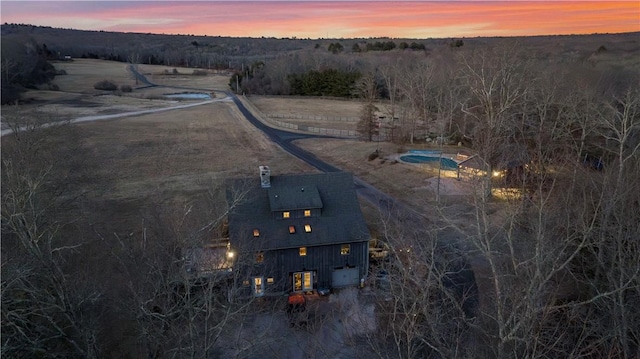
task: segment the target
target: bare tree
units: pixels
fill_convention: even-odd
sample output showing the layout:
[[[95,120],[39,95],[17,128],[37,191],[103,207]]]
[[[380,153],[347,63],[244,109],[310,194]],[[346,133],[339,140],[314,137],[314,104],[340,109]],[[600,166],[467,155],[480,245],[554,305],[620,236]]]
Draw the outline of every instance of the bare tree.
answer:
[[[374,103],[378,97],[379,90],[377,85],[375,76],[373,73],[369,73],[361,78],[357,86],[360,97],[364,100],[361,112],[360,120],[358,123],[358,130],[368,141],[372,141],[374,135],[379,135],[379,124],[376,113],[379,110]]]
[[[520,122],[509,122],[513,128],[509,131],[493,132],[492,136],[509,136],[507,143],[520,144],[532,160],[532,173],[512,178],[516,187],[523,189],[519,194],[501,202],[488,202],[482,198],[474,197],[473,222],[462,225],[450,216],[447,221],[461,233],[466,233],[480,294],[480,313],[476,334],[484,340],[484,354],[499,357],[535,358],[552,356],[573,357],[617,355],[631,358],[637,349],[638,331],[628,326],[628,319],[637,320],[638,311],[627,303],[638,298],[638,266],[633,264],[640,258],[639,246],[631,240],[630,232],[638,233],[638,214],[622,214],[623,208],[633,208],[638,201],[637,186],[631,178],[637,176],[637,107],[634,95],[613,101],[602,114],[585,116],[572,111],[571,96],[561,95],[548,81],[543,87],[529,86],[517,104],[508,110],[519,114]],[[615,154],[604,172],[584,165],[576,153],[598,138],[582,133],[575,137],[576,126],[570,125],[574,120],[587,121],[600,131],[608,143],[607,151]],[[494,155],[499,158],[513,147],[501,146]],[[505,143],[498,139],[488,138],[486,143]],[[578,139],[573,150],[570,138]]]
[[[473,276],[458,244],[450,230],[430,222],[429,227],[414,223],[409,224],[394,220],[381,214],[375,224],[380,240],[386,243],[389,256],[372,262],[370,296],[375,305],[376,330],[363,337],[376,358],[472,357],[476,341],[473,335],[477,297]]]
[[[447,59],[439,58],[435,63],[436,69],[433,80],[433,85],[430,91],[431,95],[430,101],[434,119],[434,128],[439,135],[440,139],[439,143],[443,144],[445,136],[451,136],[458,133],[453,126],[455,118],[461,115],[461,107],[463,94],[462,87],[460,83],[460,76],[456,71],[457,68]]]
[[[431,103],[431,97],[432,83],[434,72],[434,66],[430,62],[424,61],[420,61],[407,68],[401,81],[401,89],[404,98],[408,101],[409,111],[409,123],[405,124],[405,132],[409,137],[409,142],[413,144],[419,129],[428,129],[432,122]]]
[[[463,105],[462,110],[467,117],[459,127],[460,132],[471,141],[473,149],[486,166],[486,175],[484,183],[484,191],[487,198],[491,196],[491,190],[490,181],[492,172],[496,168],[503,169],[512,159],[518,159],[522,150],[513,146],[512,135],[514,116],[520,112],[524,96],[529,90],[533,82],[529,68],[529,64],[517,50],[517,44],[511,47],[487,50],[468,55],[464,54],[460,57],[463,83],[466,87],[469,95],[467,100]],[[511,147],[511,151],[503,151],[507,147]]]
[[[79,145],[81,141],[73,135],[75,131],[67,126],[31,127],[31,131],[14,125],[14,134],[3,138],[2,169],[2,334],[3,340],[2,353],[7,356],[77,357],[92,358],[100,356],[101,348],[99,341],[104,289],[97,283],[92,283],[83,272],[82,261],[91,258],[78,256],[90,243],[70,227],[76,219],[60,216],[72,207],[82,193],[72,188],[81,174],[81,169],[84,154]]]
[[[387,120],[384,126],[390,130],[389,138],[391,142],[397,142],[397,130],[399,119],[401,113],[400,104],[402,96],[402,93],[400,89],[401,74],[404,67],[402,63],[405,59],[399,56],[389,60],[389,62],[380,67],[380,72],[388,100],[385,104],[383,113],[386,115]]]

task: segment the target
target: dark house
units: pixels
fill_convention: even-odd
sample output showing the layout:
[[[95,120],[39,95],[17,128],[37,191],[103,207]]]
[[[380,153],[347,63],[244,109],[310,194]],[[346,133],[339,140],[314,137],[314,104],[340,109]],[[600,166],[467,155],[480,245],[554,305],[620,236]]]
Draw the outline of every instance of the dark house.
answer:
[[[235,259],[234,270],[241,283],[236,283],[255,296],[274,295],[330,289],[357,285],[364,281],[368,270],[368,250],[370,235],[364,222],[357,198],[352,175],[345,172],[314,174],[271,176],[268,167],[260,166],[260,178],[234,180],[228,185],[227,198],[230,205],[229,222],[229,244]]]

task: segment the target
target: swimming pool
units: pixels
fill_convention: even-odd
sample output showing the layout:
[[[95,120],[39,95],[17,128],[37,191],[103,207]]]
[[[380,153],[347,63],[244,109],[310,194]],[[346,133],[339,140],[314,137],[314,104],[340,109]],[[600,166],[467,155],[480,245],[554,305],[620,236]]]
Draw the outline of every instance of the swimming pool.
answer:
[[[407,155],[403,155],[399,157],[400,160],[409,163],[427,163],[436,162],[440,159],[441,168],[447,170],[456,170],[458,167],[458,163],[455,161],[446,157],[434,156],[433,155],[429,156],[422,154],[409,154]]]

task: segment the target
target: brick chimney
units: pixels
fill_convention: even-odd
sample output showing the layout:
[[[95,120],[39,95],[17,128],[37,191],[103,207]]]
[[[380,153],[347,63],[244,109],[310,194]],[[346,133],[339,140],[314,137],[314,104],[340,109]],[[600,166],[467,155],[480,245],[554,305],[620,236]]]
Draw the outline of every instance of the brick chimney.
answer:
[[[271,187],[270,180],[270,170],[268,166],[259,166],[260,173],[261,187],[264,188],[269,188]]]

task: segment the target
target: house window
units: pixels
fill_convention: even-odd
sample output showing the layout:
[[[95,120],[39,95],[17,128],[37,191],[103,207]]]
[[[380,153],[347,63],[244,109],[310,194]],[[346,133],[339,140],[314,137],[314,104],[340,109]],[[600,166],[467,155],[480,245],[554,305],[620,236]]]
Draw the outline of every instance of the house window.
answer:
[[[300,247],[299,250],[299,256],[306,256],[307,254],[307,248],[305,247]]]
[[[294,234],[296,231],[295,226],[291,225],[287,228],[289,228],[289,232],[290,234]]]
[[[286,218],[290,218],[290,212],[286,211],[284,212],[283,213],[283,218],[288,219]]]
[[[243,282],[243,286],[248,286],[250,285],[250,281],[248,280],[244,280]]]
[[[255,296],[263,296],[264,294],[264,282],[263,277],[253,277],[253,291]]]
[[[341,247],[341,255],[349,255],[350,253],[350,244],[343,244]]]
[[[313,290],[313,272],[309,271],[305,272],[295,272],[293,275],[293,291],[306,291]]]
[[[260,252],[258,252],[257,254],[256,252],[255,261],[257,263],[262,263],[264,260],[264,253]]]
[[[304,210],[304,217],[310,217],[311,215],[311,210]]]
[[[260,232],[259,229],[253,229],[253,235],[254,237],[258,237],[260,236]]]
[[[308,233],[312,232],[311,231],[311,228],[310,224],[305,224],[304,229],[305,227],[305,232]]]
[[[267,284],[273,284],[274,282],[274,278],[272,277],[268,277],[267,280]]]

